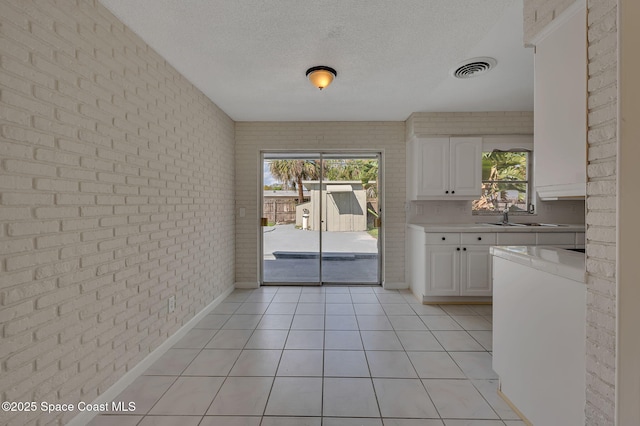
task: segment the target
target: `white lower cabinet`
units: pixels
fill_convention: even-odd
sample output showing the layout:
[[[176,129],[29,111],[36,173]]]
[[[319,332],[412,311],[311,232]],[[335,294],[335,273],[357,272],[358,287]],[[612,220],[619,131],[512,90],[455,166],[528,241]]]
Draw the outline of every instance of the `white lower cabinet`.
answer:
[[[464,247],[461,258],[460,295],[467,296],[492,296],[492,262],[489,245],[484,246],[474,246]]]
[[[426,233],[425,244],[426,263],[424,267],[426,271],[425,278],[424,296],[491,296],[492,291],[490,246],[495,244],[497,236],[493,233],[464,233],[460,234],[450,233]]]
[[[487,232],[475,233],[471,232],[451,233],[426,232],[420,228],[415,227],[408,229],[407,249],[407,278],[413,293],[420,299],[427,301],[431,296],[435,302],[447,297],[491,297],[493,293],[492,282],[492,259],[489,247],[497,245],[550,245],[567,248],[580,247],[584,245],[584,232],[547,232],[543,233],[527,232]]]
[[[426,246],[427,260],[427,276],[426,295],[437,296],[491,296],[492,291],[490,246],[471,246],[467,247],[455,246]]]
[[[435,245],[431,246],[427,245],[426,248],[427,259],[426,288],[426,294],[442,296],[456,296],[460,294],[460,248],[456,246],[440,245]]]

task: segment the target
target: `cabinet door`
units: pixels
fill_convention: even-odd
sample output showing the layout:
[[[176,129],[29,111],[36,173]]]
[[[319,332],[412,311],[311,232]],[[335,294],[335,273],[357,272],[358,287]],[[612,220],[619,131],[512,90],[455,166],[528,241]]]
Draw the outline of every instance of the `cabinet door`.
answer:
[[[541,40],[536,43],[534,59],[534,136],[535,155],[534,172],[535,188],[542,199],[571,196],[585,196],[586,190],[587,150],[587,103],[585,94],[587,90],[587,41],[586,10],[583,6]],[[553,22],[563,22],[558,19]]]
[[[427,265],[425,296],[459,296],[459,261],[460,257],[459,246],[432,246],[426,245]]]
[[[416,165],[417,179],[417,196],[445,196],[449,190],[449,165],[450,159],[449,138],[427,138],[417,140],[416,151],[418,164]]]
[[[463,137],[465,138],[452,137],[450,140],[450,190],[453,195],[458,196],[475,196],[480,197],[482,185],[482,138],[476,137]]]
[[[461,258],[461,265],[460,294],[468,296],[492,296],[492,259],[490,253],[490,246],[476,245],[478,246],[469,246],[463,247]]]

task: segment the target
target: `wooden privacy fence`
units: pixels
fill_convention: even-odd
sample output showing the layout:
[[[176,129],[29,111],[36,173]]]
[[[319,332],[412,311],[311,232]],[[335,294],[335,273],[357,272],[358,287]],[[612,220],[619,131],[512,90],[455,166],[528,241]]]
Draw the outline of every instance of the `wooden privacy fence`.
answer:
[[[296,201],[293,199],[265,199],[263,207],[263,212],[269,223],[295,223],[296,219]]]

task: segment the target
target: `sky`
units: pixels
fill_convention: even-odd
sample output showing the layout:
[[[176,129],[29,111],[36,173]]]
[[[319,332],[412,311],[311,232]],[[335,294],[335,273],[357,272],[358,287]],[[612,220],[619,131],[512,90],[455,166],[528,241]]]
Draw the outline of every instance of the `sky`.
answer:
[[[263,174],[264,178],[263,179],[264,185],[272,185],[279,182],[271,175],[271,174],[269,170],[269,165],[266,161],[263,164]]]

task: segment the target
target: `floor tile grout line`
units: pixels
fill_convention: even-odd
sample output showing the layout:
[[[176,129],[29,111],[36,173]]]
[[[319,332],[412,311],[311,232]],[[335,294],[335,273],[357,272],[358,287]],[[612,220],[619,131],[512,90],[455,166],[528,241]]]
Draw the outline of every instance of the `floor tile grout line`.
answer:
[[[210,410],[215,400],[220,393],[223,387],[229,378],[234,376],[230,376],[231,372],[237,363],[246,347],[246,346],[251,338],[255,332],[256,328],[260,321],[255,325],[257,326],[252,329],[253,330],[251,334],[240,350],[238,355],[233,364],[227,373],[222,382],[222,383],[216,392],[214,396],[207,407],[207,408],[204,413],[204,416]],[[244,303],[250,303],[252,302],[247,302],[247,299],[249,299],[252,292],[251,292],[234,312],[234,313],[238,311],[237,310],[241,308]],[[226,324],[233,315],[232,313],[229,318],[222,325],[220,329],[221,331],[223,328],[224,324]],[[261,320],[264,315],[263,314],[265,313],[261,314]],[[204,348],[199,352],[200,354],[204,349]],[[186,371],[187,366],[183,372]],[[266,408],[266,402],[265,404],[265,410]],[[272,381],[272,385],[273,387],[273,383]],[[267,400],[268,402],[268,397]]]
[[[250,292],[247,295],[239,305],[234,312],[229,315],[229,316],[216,331],[212,337],[200,348],[193,348],[198,350],[196,355],[179,374],[178,376],[171,376],[175,378],[169,386],[150,408],[146,414],[143,414],[143,418],[151,415],[150,413],[157,404],[159,400],[163,397],[169,389],[179,378],[184,377],[184,373],[186,370],[193,362],[198,355],[208,348],[206,347],[222,329],[222,328],[233,315],[242,315],[241,313],[237,313],[237,311],[243,303],[260,303],[260,301],[255,302],[248,300],[252,297]],[[376,397],[376,401],[378,405],[378,409],[380,413],[380,417],[374,417],[382,419],[382,413],[380,410],[380,405],[373,381],[374,379],[371,369],[366,349],[364,346],[364,341],[358,315],[356,314],[354,305],[355,303],[352,299],[350,303],[354,312],[360,340],[367,364],[367,366],[374,391]],[[280,367],[286,346],[293,324],[293,318],[296,314],[300,304],[305,302],[300,302],[303,292],[304,291],[296,292],[298,295],[296,305],[296,310],[292,316],[292,320],[287,331],[287,336],[285,339],[285,345],[281,350],[280,357],[278,360],[278,364],[276,367],[276,371],[273,376],[266,376],[269,377],[273,377],[273,380],[267,400],[269,399],[276,378],[278,377],[277,372]],[[324,381],[325,377],[330,377],[325,375],[326,371],[326,365],[325,361],[327,348],[326,347],[325,342],[327,331],[332,331],[327,329],[326,324],[327,315],[326,308],[327,302],[325,296],[324,307],[323,337],[322,349],[323,355],[321,400],[324,401]],[[481,395],[482,399],[491,409],[496,416],[498,416],[499,421],[504,424],[505,421],[511,419],[503,419],[500,415],[480,391],[477,385],[483,381],[496,380],[494,379],[473,379],[465,373],[465,379],[459,379],[464,380],[472,384],[473,388]],[[485,350],[479,351],[476,350],[472,351],[452,351],[455,352],[474,352],[481,353],[488,352],[492,357],[492,352],[484,347],[469,331],[487,331],[492,332],[492,329],[486,330],[469,330],[466,328],[454,318],[455,313],[450,313],[443,309],[444,313],[461,326],[462,330],[474,341]],[[402,352],[408,357],[407,349],[398,335],[398,332],[403,330],[396,329],[391,322],[390,316],[384,308],[382,308],[384,312],[384,316],[392,325],[392,330],[388,331],[393,331],[395,336],[398,340],[402,348]],[[256,331],[261,330],[257,328],[260,322],[265,317],[268,306],[260,315],[260,319],[255,326],[251,328],[251,335],[240,350],[241,355],[243,351],[250,350],[246,347],[249,341],[254,335]],[[201,418],[201,422],[206,415],[206,413],[222,388],[222,384],[211,402],[205,414],[196,416]],[[480,312],[477,312],[470,308],[474,313],[473,316],[479,317],[488,322],[485,315]],[[451,351],[444,348],[444,350],[457,366],[461,369],[460,364],[451,357]],[[230,377],[230,373],[231,371],[237,363],[240,356],[235,360],[233,365],[225,377],[225,380]],[[324,407],[323,402],[321,402],[321,417],[320,415],[321,422],[324,418]],[[419,313],[414,309],[408,301],[404,302],[408,305],[421,320]],[[437,338],[438,337],[433,336],[432,330],[425,324],[427,331],[440,343]],[[377,304],[382,305],[377,293],[373,292],[377,299]],[[416,374],[417,370],[413,362],[409,357],[409,360]],[[279,290],[276,291],[268,304],[274,303],[273,299]],[[263,419],[266,415],[266,410],[267,402],[263,411]],[[434,406],[441,420],[443,420],[437,408],[434,403]],[[365,292],[356,292],[351,294],[372,294]],[[418,380],[420,380],[424,388],[423,379],[418,376]],[[431,400],[431,395],[427,391],[427,394]],[[281,294],[290,293],[288,292],[284,292]],[[242,376],[245,377],[254,377],[252,376]],[[180,348],[184,350],[189,348]],[[425,351],[429,353],[434,351]],[[317,303],[315,302],[306,302],[309,303]],[[345,331],[343,330],[334,330],[337,331]],[[153,377],[157,375],[149,375]],[[407,330],[410,331],[417,331],[415,330]],[[300,331],[306,331],[301,329]],[[254,349],[260,349],[259,347]],[[441,352],[440,350],[435,352]],[[305,375],[300,377],[306,377]],[[316,377],[315,375],[310,377]]]
[[[227,381],[231,372],[233,368],[237,362],[242,353],[243,348],[242,350],[241,348],[238,356],[224,378],[220,386],[211,400],[204,413],[203,418],[200,422],[201,423],[204,418],[204,417],[206,414],[211,408],[215,400],[220,393],[223,387]],[[233,315],[233,313],[221,327],[220,330],[222,330],[222,328],[226,323]],[[246,303],[246,298],[245,300],[237,309],[236,307],[236,311],[241,308],[242,304]],[[245,341],[245,345],[246,347],[246,343]],[[182,371],[186,371],[186,369]],[[253,293],[252,291],[251,293]],[[244,346],[242,347],[244,348]],[[248,297],[247,298],[248,300]],[[248,340],[247,341],[248,343]],[[206,348],[206,345],[205,346]],[[203,349],[204,351],[204,348]],[[195,358],[194,359],[195,361]],[[193,363],[193,360],[192,361]]]
[[[268,406],[269,401],[271,397],[277,376],[278,370],[280,366],[286,345],[286,343],[288,340],[291,329],[292,322],[287,331],[287,335],[282,346],[279,360],[275,370],[273,378],[265,403],[264,407],[262,411],[262,417],[259,424],[262,424],[263,420],[266,415],[266,411]],[[246,345],[254,334],[258,326],[266,314],[267,310],[274,303],[278,303],[273,301],[280,290],[279,288],[274,294],[269,304],[261,317],[261,319],[256,325],[252,334],[245,344]],[[293,323],[293,317],[292,320]]]
[[[451,356],[450,351],[445,349],[446,352],[455,364],[458,366],[465,376],[467,381],[470,383],[489,407],[503,423],[502,418],[495,409],[484,396],[477,387],[473,381],[473,379],[468,376],[464,371],[456,360]],[[473,337],[465,327],[453,318],[453,315],[449,314],[450,313],[443,309],[445,313],[452,318],[452,320],[459,324],[468,335],[482,347],[486,351],[472,351],[475,352],[480,352],[478,353],[488,352],[484,346]],[[424,382],[421,381],[424,387]],[[470,352],[468,351],[461,351],[464,352]],[[477,316],[481,316],[478,313]]]

